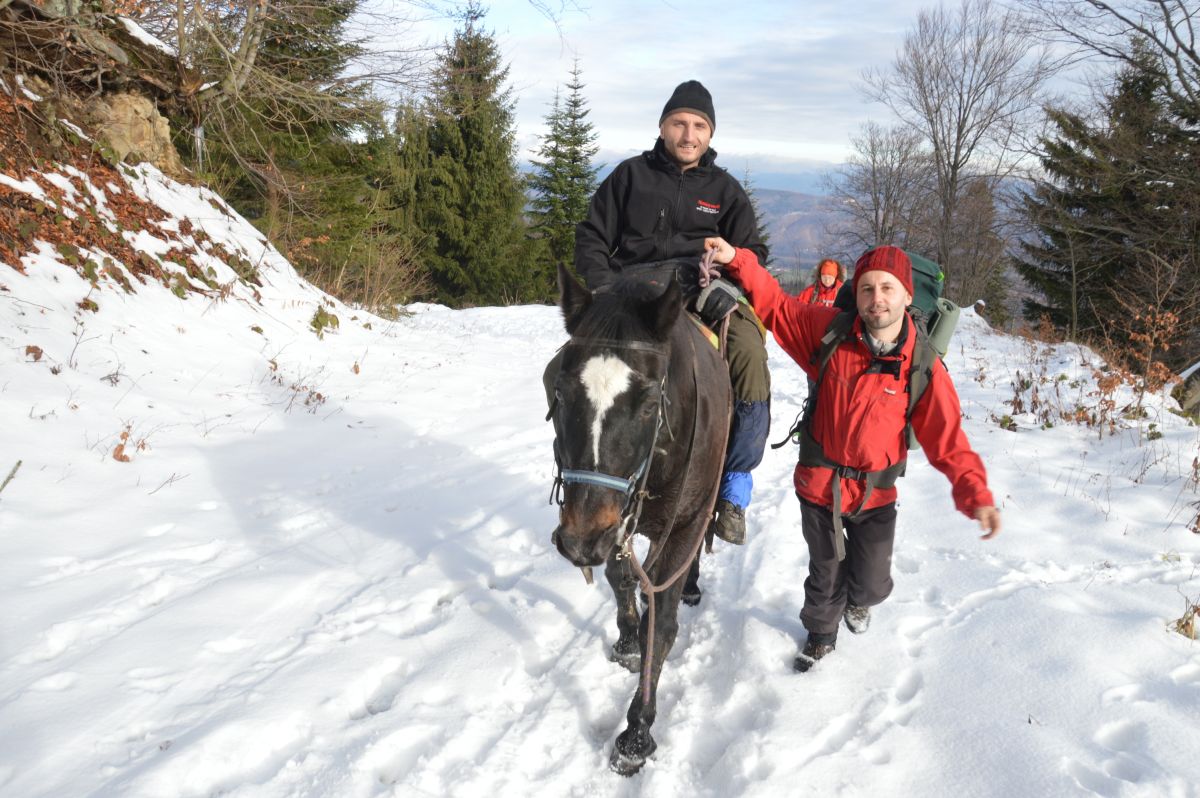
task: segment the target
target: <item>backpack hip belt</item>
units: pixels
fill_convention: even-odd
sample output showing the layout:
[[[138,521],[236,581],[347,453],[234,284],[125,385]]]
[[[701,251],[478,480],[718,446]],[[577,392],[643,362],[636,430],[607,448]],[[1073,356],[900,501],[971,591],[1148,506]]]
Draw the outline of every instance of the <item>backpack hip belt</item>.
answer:
[[[834,529],[835,549],[839,563],[845,559],[845,546],[840,481],[844,478],[863,482],[865,487],[863,499],[854,511],[844,515],[848,520],[855,521],[868,502],[875,488],[886,489],[894,487],[898,479],[905,474],[907,459],[901,460],[883,469],[872,471],[862,471],[830,460],[805,426],[800,431],[799,464],[808,467],[826,468],[832,470],[832,501],[831,512]]]

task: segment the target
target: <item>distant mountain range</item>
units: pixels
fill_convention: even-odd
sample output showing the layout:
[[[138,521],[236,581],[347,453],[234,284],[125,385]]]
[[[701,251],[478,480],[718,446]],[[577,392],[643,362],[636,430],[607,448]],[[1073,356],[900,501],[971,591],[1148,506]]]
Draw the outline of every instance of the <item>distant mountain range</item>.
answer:
[[[798,270],[806,273],[827,253],[827,228],[831,219],[830,197],[791,191],[755,188],[754,194],[763,223],[767,231],[772,265],[776,271]]]

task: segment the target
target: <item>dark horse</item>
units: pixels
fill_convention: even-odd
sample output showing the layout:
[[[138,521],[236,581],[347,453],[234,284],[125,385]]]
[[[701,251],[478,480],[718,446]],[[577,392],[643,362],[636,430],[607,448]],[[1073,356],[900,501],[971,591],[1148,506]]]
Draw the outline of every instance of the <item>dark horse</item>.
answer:
[[[561,492],[560,520],[552,539],[562,556],[586,570],[601,563],[617,600],[619,635],[611,659],[642,674],[641,684],[630,705],[625,730],[617,737],[610,763],[615,771],[627,775],[637,772],[657,746],[649,731],[656,714],[656,694],[661,668],[677,635],[678,610],[688,570],[694,598],[698,601],[698,557],[716,499],[730,420],[731,392],[727,369],[718,351],[683,311],[679,284],[672,279],[667,288],[626,280],[594,296],[560,267],[560,304],[570,341],[563,347],[551,402],[560,472],[555,485]],[[651,540],[645,563],[639,563],[630,543],[635,531]],[[645,615],[639,612],[636,593],[639,585],[650,600]]]

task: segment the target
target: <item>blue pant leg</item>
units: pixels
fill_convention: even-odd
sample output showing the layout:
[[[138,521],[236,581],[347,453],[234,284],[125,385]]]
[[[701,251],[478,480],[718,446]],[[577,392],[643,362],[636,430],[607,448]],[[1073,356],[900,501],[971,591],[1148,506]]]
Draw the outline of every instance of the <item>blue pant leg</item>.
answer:
[[[750,471],[759,465],[762,459],[768,435],[770,416],[769,401],[738,401],[735,406],[721,484],[719,498],[726,499],[743,508],[750,504],[753,481]]]
[[[745,508],[750,502],[753,481],[749,472],[761,462],[769,430],[770,416],[770,382],[764,332],[749,305],[742,303],[730,317],[727,342],[727,354],[734,401],[734,410],[719,497]]]

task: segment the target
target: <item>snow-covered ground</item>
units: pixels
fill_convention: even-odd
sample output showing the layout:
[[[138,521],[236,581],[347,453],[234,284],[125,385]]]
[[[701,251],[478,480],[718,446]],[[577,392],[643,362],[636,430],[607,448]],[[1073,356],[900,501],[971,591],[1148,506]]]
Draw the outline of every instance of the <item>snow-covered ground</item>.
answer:
[[[1016,371],[1047,376],[1042,394],[1095,404],[1089,352],[998,335],[966,312],[948,362],[963,399],[967,432],[987,463],[1006,529],[990,543],[952,509],[948,485],[917,453],[902,485],[893,595],[864,636],[842,635],[837,652],[807,675],[793,674],[806,555],[790,478],[794,450],[770,450],[759,470],[746,547],[720,547],[703,561],[703,604],[681,610],[683,625],[661,680],[656,754],[639,775],[624,780],[606,767],[637,679],[605,657],[617,633],[606,583],[589,586],[552,548],[550,426],[544,422],[540,369],[564,337],[554,308],[409,308],[412,314],[390,322],[323,298],[242,222],[203,195],[141,167],[129,185],[259,266],[261,302],[239,283],[226,296],[178,295],[154,283],[127,294],[102,275],[96,291],[49,246],[24,259],[25,275],[0,267],[0,481],[21,461],[0,500],[0,796],[260,796],[493,795],[1200,796],[1200,646],[1169,627],[1200,594],[1200,537],[1186,530],[1195,514],[1197,431],[1152,399],[1148,419],[1110,435],[1063,423],[1049,429],[1010,408]],[[772,344],[774,436],[787,429],[806,391],[800,371]],[[309,325],[320,303],[341,322],[320,339]],[[153,229],[135,247],[162,251],[165,233]],[[220,283],[233,273],[214,262]]]

